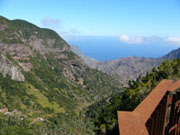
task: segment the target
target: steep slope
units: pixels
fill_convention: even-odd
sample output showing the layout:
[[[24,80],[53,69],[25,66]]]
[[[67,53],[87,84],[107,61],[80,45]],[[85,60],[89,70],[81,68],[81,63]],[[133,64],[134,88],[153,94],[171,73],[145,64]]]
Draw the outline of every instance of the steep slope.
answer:
[[[0,55],[0,73],[5,77],[7,76],[5,75],[10,75],[12,80],[23,81],[25,80],[24,76],[20,70],[18,66],[16,66],[9,60],[4,56],[2,55]]]
[[[180,58],[180,48],[177,49],[172,51],[166,55],[162,57],[158,58],[153,58],[135,57],[121,58],[116,60],[108,61],[100,63],[96,63],[94,68],[106,73],[109,74],[116,76],[122,84],[126,84],[127,84],[129,80],[134,80],[138,78],[140,76],[144,76],[148,71],[149,73],[151,72],[153,68],[158,66],[165,60],[171,60]],[[124,85],[126,86],[128,85]]]
[[[151,72],[152,68],[159,65],[163,60],[161,59],[146,58],[142,57],[129,57],[127,58],[121,58],[116,60],[108,61],[96,64],[96,66],[95,68],[106,73],[113,75],[119,80],[122,84],[127,84],[129,80],[133,80],[138,78],[140,76],[144,76],[147,72]],[[126,86],[128,85],[124,85]]]
[[[113,93],[121,90],[119,84],[109,76],[99,71],[88,68],[80,58],[72,52],[70,47],[55,31],[40,28],[23,20],[13,20],[11,21],[1,16],[0,21],[0,85],[0,134],[27,135],[52,134],[61,134],[76,135],[93,134],[93,125],[89,121],[84,119],[83,112],[87,106],[112,94]]]
[[[163,59],[167,59],[171,60],[175,59],[180,58],[180,48],[177,49],[170,52],[161,58]]]

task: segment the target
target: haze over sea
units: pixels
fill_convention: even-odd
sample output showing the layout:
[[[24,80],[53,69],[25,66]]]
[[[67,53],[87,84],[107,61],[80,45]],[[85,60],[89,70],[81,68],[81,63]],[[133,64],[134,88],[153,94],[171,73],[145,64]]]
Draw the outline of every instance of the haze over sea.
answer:
[[[75,45],[78,46],[85,55],[95,59],[99,61],[103,61],[112,60],[124,57],[135,56],[146,57],[150,57],[155,58],[160,57],[166,54],[170,51],[178,48],[180,46],[176,45],[171,45],[161,39],[162,38],[152,37],[151,39],[147,39],[147,41],[143,43],[139,44],[130,44],[122,42],[119,37],[97,36],[82,36],[80,37],[79,37],[75,40],[70,40],[67,42],[71,45]]]

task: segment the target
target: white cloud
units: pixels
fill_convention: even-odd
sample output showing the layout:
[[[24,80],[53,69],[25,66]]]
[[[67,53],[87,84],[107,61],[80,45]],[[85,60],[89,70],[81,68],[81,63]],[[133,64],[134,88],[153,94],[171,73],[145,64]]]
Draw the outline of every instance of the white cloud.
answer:
[[[74,28],[72,29],[74,29],[73,32],[71,28],[69,31],[58,31],[58,34],[64,38],[62,39],[65,39],[67,41],[74,40],[78,41],[79,39],[79,33],[78,35],[79,31]],[[75,30],[77,31],[74,31]]]
[[[59,19],[55,19],[48,17],[47,17],[41,20],[42,27],[43,26],[44,27],[56,29],[60,27],[61,25],[61,20]]]
[[[80,32],[78,29],[74,28],[66,28],[66,30],[63,26],[62,20],[49,17],[46,17],[42,19],[41,22],[41,23],[43,27],[55,30],[61,37],[67,41],[67,40],[76,39],[77,39],[77,38],[80,33]]]
[[[125,42],[123,43],[134,44],[142,44],[144,41],[145,40],[141,37],[133,37],[126,35],[121,35],[120,37],[120,41]]]
[[[71,28],[69,31],[69,33],[74,35],[75,34],[79,34],[81,32],[79,30],[75,28]]]
[[[165,39],[166,42],[171,44],[180,45],[180,37],[169,37]]]

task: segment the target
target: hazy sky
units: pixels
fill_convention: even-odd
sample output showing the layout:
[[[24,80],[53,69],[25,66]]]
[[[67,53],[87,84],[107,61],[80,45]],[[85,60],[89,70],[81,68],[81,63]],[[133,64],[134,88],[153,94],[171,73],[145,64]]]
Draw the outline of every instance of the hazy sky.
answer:
[[[10,19],[23,19],[42,27],[50,28],[56,30],[62,37],[66,39],[69,43],[79,45],[81,49],[83,49],[86,54],[92,54],[91,56],[101,60],[109,60],[102,57],[108,57],[105,53],[101,56],[96,56],[104,51],[112,51],[111,56],[113,58],[136,55],[134,56],[158,57],[180,46],[180,0],[0,0],[0,15],[1,15]],[[91,46],[95,46],[93,51],[88,48]],[[102,45],[106,43],[106,47],[111,49],[105,50],[105,46]],[[132,50],[129,50],[133,48],[137,49],[136,53]],[[94,37],[92,38],[88,38],[88,41],[84,36]],[[113,51],[117,51],[117,55],[115,56]],[[104,42],[107,36],[108,41]],[[95,49],[98,54],[94,54]],[[115,40],[116,37],[116,42],[110,42]],[[118,48],[113,46],[118,46]]]

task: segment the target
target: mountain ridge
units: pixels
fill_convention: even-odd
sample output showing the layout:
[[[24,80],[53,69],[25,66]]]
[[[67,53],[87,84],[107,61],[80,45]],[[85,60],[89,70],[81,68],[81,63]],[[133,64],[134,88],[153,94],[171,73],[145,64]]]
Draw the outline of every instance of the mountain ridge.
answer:
[[[96,69],[103,72],[114,76],[121,84],[125,84],[123,86],[127,87],[129,85],[127,85],[130,80],[135,80],[141,76],[145,76],[147,72],[151,72],[153,68],[159,66],[163,61],[168,59],[171,60],[175,59],[180,58],[180,48],[179,47],[178,49],[171,51],[167,54],[163,56],[158,58],[142,57],[132,56],[124,58],[114,59],[116,60],[111,60],[103,62],[94,61],[88,60],[92,58],[87,57],[89,59],[85,58],[81,51],[77,52],[73,52],[75,53],[81,57],[90,68]]]
[[[165,55],[159,58],[172,60],[175,59],[180,58],[180,48],[173,50],[168,53]]]

